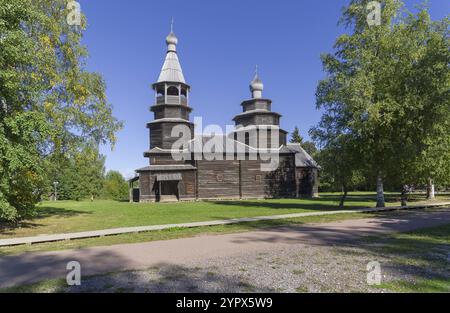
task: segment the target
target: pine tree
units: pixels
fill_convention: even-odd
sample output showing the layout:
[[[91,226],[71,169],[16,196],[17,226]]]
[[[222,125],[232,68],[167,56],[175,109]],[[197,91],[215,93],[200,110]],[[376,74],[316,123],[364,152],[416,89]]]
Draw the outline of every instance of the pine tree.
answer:
[[[301,145],[303,143],[303,139],[301,135],[300,134],[299,130],[297,126],[295,126],[293,133],[291,135],[290,143],[297,143]]]

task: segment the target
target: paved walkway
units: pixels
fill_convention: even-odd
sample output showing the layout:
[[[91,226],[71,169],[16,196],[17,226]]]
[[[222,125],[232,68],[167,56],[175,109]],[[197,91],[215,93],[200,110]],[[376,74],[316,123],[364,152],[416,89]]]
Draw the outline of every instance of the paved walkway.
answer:
[[[28,253],[16,256],[0,257],[0,288],[16,285],[25,284],[53,278],[64,278],[68,272],[65,267],[69,261],[80,261],[82,275],[91,275],[117,271],[148,268],[153,266],[170,265],[181,265],[191,261],[207,259],[211,257],[219,257],[238,256],[243,253],[267,251],[272,251],[292,245],[314,244],[319,245],[332,245],[352,241],[367,235],[377,235],[401,231],[407,231],[419,228],[441,225],[450,223],[450,208],[430,212],[418,211],[405,214],[355,220],[347,220],[336,222],[298,226],[287,226],[264,230],[241,233],[218,235],[208,235],[172,240],[88,248],[84,249],[34,253]]]
[[[0,239],[0,247],[5,246],[50,242],[68,240],[99,237],[131,233],[136,233],[176,228],[189,228],[207,226],[211,226],[231,224],[260,221],[285,219],[302,217],[315,216],[332,215],[339,214],[369,212],[378,212],[383,211],[420,209],[433,207],[450,206],[450,202],[444,202],[440,203],[425,203],[412,206],[395,206],[383,208],[370,208],[350,210],[341,210],[321,212],[317,212],[299,213],[279,215],[263,216],[248,218],[241,218],[190,223],[172,224],[144,226],[138,227],[130,227],[91,231],[71,233],[46,235],[5,239]]]

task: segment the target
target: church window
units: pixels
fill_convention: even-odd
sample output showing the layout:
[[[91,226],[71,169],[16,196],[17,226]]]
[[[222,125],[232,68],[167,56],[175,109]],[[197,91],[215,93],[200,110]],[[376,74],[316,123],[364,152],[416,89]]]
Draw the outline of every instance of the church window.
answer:
[[[170,96],[177,96],[179,95],[179,91],[177,87],[173,86],[172,86],[168,88],[167,91],[167,95]]]
[[[163,97],[164,95],[164,88],[162,87],[158,87],[156,91],[157,95],[157,97]]]

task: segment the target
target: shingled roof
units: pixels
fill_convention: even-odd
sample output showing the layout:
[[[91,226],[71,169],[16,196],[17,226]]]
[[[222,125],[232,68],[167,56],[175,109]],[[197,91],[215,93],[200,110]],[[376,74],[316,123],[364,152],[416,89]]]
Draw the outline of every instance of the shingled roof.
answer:
[[[286,150],[289,150],[295,153],[296,159],[296,167],[307,167],[320,168],[320,167],[316,161],[302,148],[300,144],[297,144],[291,143],[286,146],[285,147]]]
[[[223,151],[225,153],[227,152],[227,148],[232,148],[231,151],[245,153],[253,152],[260,153],[280,153],[284,154],[291,153],[295,153],[296,157],[296,167],[310,167],[321,168],[312,157],[298,144],[293,144],[283,145],[278,148],[268,149],[260,149],[249,146],[233,139],[231,134],[227,135],[218,135],[216,140],[218,144],[222,143]],[[185,150],[175,152],[181,153],[181,154],[194,152],[195,148],[195,145],[200,145],[205,148],[205,144],[211,144],[215,143],[211,141],[213,135],[204,135],[202,136],[197,136],[188,143],[188,148]],[[172,153],[172,149],[163,149],[156,147],[144,153],[146,157],[150,154]]]
[[[163,82],[176,82],[186,84],[182,69],[177,55],[176,49],[176,45],[178,41],[174,33],[172,31],[167,38],[166,41],[168,48],[167,54],[158,79],[157,81],[158,83]]]

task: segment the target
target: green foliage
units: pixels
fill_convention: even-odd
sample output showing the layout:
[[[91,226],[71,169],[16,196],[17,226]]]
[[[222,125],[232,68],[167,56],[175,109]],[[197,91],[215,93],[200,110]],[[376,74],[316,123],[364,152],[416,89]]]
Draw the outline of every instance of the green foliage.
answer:
[[[302,145],[302,147],[310,156],[315,157],[318,151],[314,142],[310,141],[305,141]]]
[[[449,142],[450,130],[450,91],[448,18],[438,22],[432,22],[425,6],[416,15],[402,10],[403,4],[397,0],[383,0],[382,25],[369,27],[366,22],[367,13],[366,8],[368,0],[352,0],[345,11],[341,21],[353,29],[351,34],[342,35],[336,41],[334,54],[323,54],[322,59],[327,78],[319,82],[317,90],[317,107],[325,112],[319,124],[311,130],[312,137],[325,151],[323,166],[335,172],[330,175],[349,185],[356,172],[373,181],[379,175],[399,189],[401,185],[425,182],[428,177],[438,177],[444,181],[449,178],[450,148]]]
[[[315,145],[314,142],[310,141],[304,141],[303,137],[300,134],[298,127],[296,126],[294,129],[293,133],[291,135],[290,143],[296,143],[300,144],[305,151],[312,156],[316,155],[317,149]]]
[[[129,192],[128,185],[126,181],[120,172],[114,171],[109,171],[106,175],[104,185],[104,197],[111,200],[122,201],[129,200]]]
[[[302,144],[303,142],[303,138],[300,134],[299,130],[297,126],[295,126],[293,133],[291,135],[290,143],[295,143]]]
[[[80,43],[85,23],[84,18],[82,27],[71,27],[66,23],[67,9],[67,0],[0,0],[0,202],[0,220],[13,222],[25,217],[33,212],[34,205],[48,188],[44,185],[47,179],[48,165],[55,155],[74,154],[86,145],[97,146],[101,143],[115,143],[115,132],[122,126],[112,115],[112,108],[106,99],[104,82],[98,74],[87,72],[84,68],[84,61],[88,52]]]
[[[358,161],[352,151],[352,148],[346,140],[346,136],[341,136],[339,139],[332,143],[330,143],[323,149],[318,152],[316,156],[316,160],[321,166],[320,187],[319,185],[320,191],[342,191],[347,192],[351,190],[361,190],[365,182],[365,179],[362,174],[355,165]]]
[[[51,133],[45,120],[41,114],[32,112],[25,112],[13,116],[4,116],[0,125],[0,220],[13,220],[19,218],[28,217],[32,210],[34,204],[38,199],[39,192],[43,187],[43,169],[39,166],[40,162],[40,157],[39,153],[36,149],[42,140]],[[28,147],[33,147],[34,149],[29,150]]]
[[[99,154],[98,150],[86,146],[83,150],[73,155],[67,157],[52,158],[53,162],[49,164],[47,168],[49,169],[47,185],[49,188],[47,194],[54,194],[53,186],[53,182],[58,182],[57,189],[57,198],[60,200],[71,200],[96,199],[101,195],[104,184],[104,166],[105,158]]]

